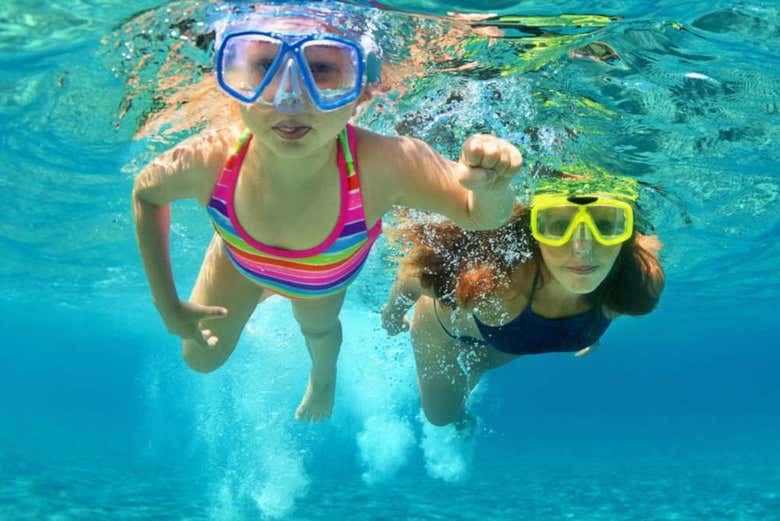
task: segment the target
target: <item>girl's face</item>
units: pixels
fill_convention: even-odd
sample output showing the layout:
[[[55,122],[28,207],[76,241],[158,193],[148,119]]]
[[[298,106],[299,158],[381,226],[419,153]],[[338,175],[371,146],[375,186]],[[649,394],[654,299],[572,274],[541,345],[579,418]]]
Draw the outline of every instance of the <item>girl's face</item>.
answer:
[[[240,108],[243,121],[258,140],[273,151],[289,156],[304,156],[321,147],[330,146],[339,133],[344,128],[354,112],[356,103],[352,103],[338,109],[326,112],[321,111],[310,102],[303,110],[292,113],[278,111],[274,107],[257,104],[242,104]]]
[[[239,104],[243,121],[260,142],[274,151],[287,156],[305,155],[318,148],[330,145],[347,123],[354,113],[357,102],[353,102],[337,109],[325,112],[316,107],[307,92],[303,92],[301,97],[303,102],[299,110],[283,112],[266,103]],[[315,19],[300,17],[272,18],[257,29],[290,34],[325,33],[332,33],[333,29]],[[281,73],[277,73],[266,89],[272,99],[277,90],[290,84],[279,85]],[[310,58],[329,63],[333,62],[333,56],[319,56],[328,49],[317,49],[317,55]]]
[[[593,238],[590,231],[584,224],[580,224],[571,239],[566,243],[560,246],[551,246],[539,243],[539,247],[545,264],[557,282],[566,290],[575,294],[585,294],[593,292],[606,278],[613,266],[620,252],[622,244],[607,246],[601,244]]]

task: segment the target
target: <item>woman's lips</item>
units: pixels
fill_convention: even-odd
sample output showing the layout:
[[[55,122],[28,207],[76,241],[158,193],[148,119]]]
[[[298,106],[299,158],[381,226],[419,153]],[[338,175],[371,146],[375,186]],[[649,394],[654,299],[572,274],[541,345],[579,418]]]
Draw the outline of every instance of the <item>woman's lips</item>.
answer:
[[[597,266],[575,266],[567,268],[567,269],[572,272],[579,275],[587,275],[592,273],[596,271]]]
[[[292,141],[301,139],[308,134],[311,129],[309,126],[293,122],[283,122],[273,126],[272,130],[283,139]]]

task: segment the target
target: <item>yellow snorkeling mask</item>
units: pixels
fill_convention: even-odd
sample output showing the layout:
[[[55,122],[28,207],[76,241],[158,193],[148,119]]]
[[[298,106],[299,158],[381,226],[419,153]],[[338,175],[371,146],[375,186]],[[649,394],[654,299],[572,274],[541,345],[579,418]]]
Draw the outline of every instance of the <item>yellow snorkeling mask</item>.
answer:
[[[597,242],[608,247],[623,243],[632,236],[634,228],[634,212],[630,203],[638,198],[638,184],[636,180],[624,177],[597,175],[599,176],[543,179],[537,185],[531,204],[531,228],[533,237],[539,242],[551,246],[562,246],[570,240],[581,224],[585,226]]]

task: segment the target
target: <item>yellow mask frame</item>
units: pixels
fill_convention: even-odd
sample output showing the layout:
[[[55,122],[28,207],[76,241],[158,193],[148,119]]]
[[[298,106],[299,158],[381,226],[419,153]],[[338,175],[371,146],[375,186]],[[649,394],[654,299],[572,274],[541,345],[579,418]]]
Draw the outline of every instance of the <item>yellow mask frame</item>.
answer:
[[[574,195],[560,194],[541,194],[533,197],[530,214],[532,235],[540,243],[552,246],[561,246],[568,243],[581,223],[587,227],[596,241],[605,246],[621,245],[633,235],[634,213],[630,204],[601,194]],[[546,223],[549,219],[554,219],[553,225]]]

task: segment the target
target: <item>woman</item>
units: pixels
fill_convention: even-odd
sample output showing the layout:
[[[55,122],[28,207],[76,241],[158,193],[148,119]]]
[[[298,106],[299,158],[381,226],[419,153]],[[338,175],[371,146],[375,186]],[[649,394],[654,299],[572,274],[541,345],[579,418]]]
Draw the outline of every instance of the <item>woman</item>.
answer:
[[[657,257],[658,241],[635,230],[639,184],[634,179],[613,176],[579,177],[567,176],[542,180],[537,186],[530,207],[517,204],[510,223],[494,231],[466,231],[447,221],[431,223],[407,222],[393,235],[407,250],[388,301],[382,311],[383,325],[391,335],[408,328],[404,313],[415,305],[411,334],[416,359],[421,405],[430,423],[443,426],[460,419],[466,400],[484,372],[526,355],[554,352],[575,352],[579,357],[593,350],[613,319],[620,315],[643,315],[653,310],[664,286],[664,274]]]

